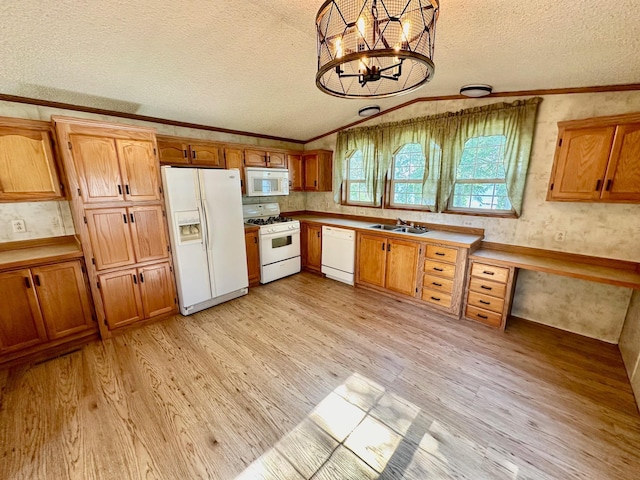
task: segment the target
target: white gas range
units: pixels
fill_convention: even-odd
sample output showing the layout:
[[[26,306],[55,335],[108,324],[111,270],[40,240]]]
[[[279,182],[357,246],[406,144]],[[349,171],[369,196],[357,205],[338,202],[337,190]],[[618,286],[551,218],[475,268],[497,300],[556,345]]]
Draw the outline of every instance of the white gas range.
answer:
[[[268,283],[274,280],[300,272],[301,268],[300,245],[300,221],[280,216],[279,203],[268,203],[266,204],[251,204],[243,205],[243,217],[245,222],[259,226],[259,247],[261,267],[261,283]]]

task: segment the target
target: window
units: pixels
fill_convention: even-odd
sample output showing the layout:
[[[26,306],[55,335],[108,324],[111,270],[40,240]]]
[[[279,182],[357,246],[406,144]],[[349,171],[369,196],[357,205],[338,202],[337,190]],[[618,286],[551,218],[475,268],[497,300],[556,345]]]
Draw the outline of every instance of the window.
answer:
[[[391,171],[390,180],[389,207],[414,208],[424,209],[424,207],[435,203],[435,191],[433,195],[423,196],[423,187],[426,165],[426,159],[420,144],[414,143],[406,144],[400,148],[394,156]],[[440,155],[440,148],[432,141],[432,155]]]
[[[460,162],[457,169],[455,183],[449,205],[450,210],[457,211],[471,211],[512,212],[512,206],[508,198],[505,180],[504,153],[506,138],[503,134],[470,138],[466,141]]]
[[[361,150],[357,150],[348,158],[347,162],[346,195],[347,203],[352,204],[360,204],[373,205],[373,199],[372,192],[367,189],[365,178],[364,162]]]

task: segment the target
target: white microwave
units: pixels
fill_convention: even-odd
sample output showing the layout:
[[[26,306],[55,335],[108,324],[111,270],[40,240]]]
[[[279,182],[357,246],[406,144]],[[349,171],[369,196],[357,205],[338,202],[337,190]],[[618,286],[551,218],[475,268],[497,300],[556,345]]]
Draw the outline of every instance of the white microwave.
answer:
[[[275,168],[245,167],[246,196],[266,196],[289,195],[289,173],[287,169]]]

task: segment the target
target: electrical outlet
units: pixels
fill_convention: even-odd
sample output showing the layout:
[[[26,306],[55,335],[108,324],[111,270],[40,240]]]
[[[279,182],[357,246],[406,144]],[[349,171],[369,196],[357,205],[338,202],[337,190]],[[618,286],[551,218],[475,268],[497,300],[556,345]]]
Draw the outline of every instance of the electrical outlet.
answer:
[[[557,231],[555,234],[554,238],[556,242],[564,242],[565,240],[566,232],[564,231]]]
[[[26,226],[24,220],[20,219],[21,220],[13,220],[12,223],[13,232],[16,233],[22,233],[26,232]]]

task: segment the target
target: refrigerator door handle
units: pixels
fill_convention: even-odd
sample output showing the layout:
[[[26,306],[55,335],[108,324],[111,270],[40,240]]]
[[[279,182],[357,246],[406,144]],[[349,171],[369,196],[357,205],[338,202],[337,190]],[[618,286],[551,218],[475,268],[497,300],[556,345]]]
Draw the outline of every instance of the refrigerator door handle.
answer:
[[[209,219],[211,218],[208,211],[206,199],[203,199],[202,203],[203,205],[204,210],[204,214],[206,221],[207,243],[207,249],[211,250],[212,246],[211,243],[210,245],[209,238],[211,233],[209,229],[210,228],[210,224]]]

